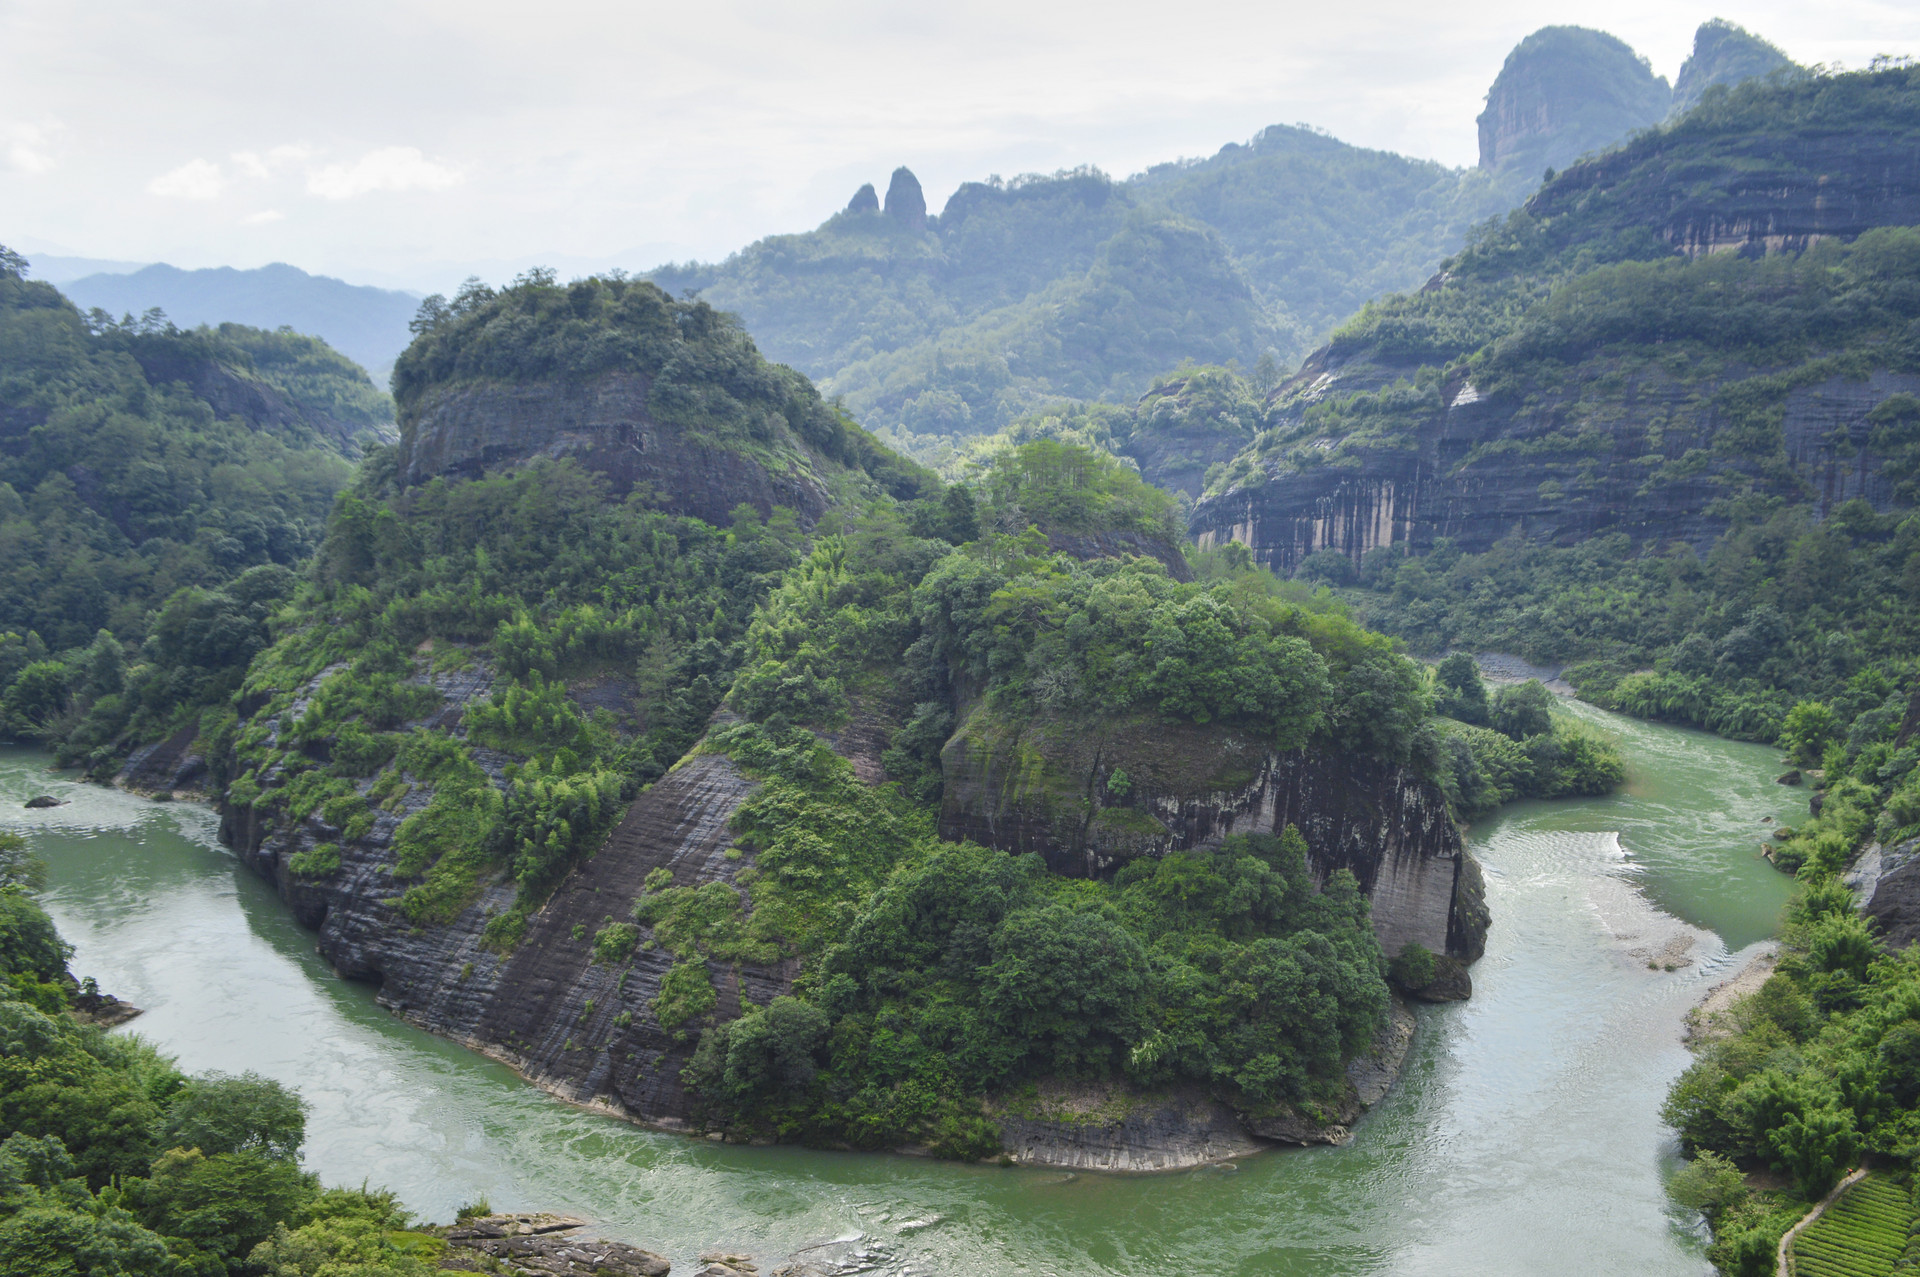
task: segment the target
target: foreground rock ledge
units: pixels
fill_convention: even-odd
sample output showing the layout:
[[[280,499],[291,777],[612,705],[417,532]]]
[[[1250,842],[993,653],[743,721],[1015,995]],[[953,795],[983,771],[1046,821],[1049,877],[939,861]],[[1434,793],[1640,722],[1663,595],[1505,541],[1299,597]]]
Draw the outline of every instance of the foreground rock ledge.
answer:
[[[671,1266],[666,1257],[631,1245],[577,1236],[588,1222],[576,1217],[547,1214],[497,1214],[463,1221],[444,1231],[449,1245],[440,1265],[442,1270],[508,1274],[523,1277],[665,1277]]]

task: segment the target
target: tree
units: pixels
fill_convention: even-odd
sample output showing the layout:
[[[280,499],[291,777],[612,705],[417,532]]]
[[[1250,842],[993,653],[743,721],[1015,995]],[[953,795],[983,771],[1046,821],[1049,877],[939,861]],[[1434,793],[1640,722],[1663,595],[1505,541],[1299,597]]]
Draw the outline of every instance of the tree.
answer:
[[[1778,741],[1779,747],[1788,752],[1803,766],[1813,766],[1818,764],[1827,745],[1837,738],[1839,725],[1837,716],[1829,705],[1823,702],[1804,700],[1796,704],[1788,713]]]
[[[163,1147],[197,1149],[209,1156],[238,1153],[255,1153],[268,1158],[292,1161],[304,1140],[307,1106],[304,1100],[278,1082],[250,1072],[237,1077],[212,1072],[190,1080],[174,1100],[160,1128],[159,1141]]]
[[[1516,741],[1550,732],[1552,725],[1549,708],[1553,701],[1552,695],[1537,679],[1502,687],[1493,696],[1490,709],[1491,725],[1503,734]]]
[[[1488,725],[1490,717],[1489,699],[1486,685],[1473,658],[1463,653],[1455,653],[1442,660],[1436,670],[1435,713],[1477,726]]]

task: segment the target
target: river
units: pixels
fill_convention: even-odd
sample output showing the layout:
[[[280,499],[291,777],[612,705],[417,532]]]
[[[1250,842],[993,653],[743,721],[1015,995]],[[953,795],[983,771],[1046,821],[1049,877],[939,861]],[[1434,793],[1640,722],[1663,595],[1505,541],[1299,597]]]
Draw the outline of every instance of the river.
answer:
[[[1625,792],[1604,799],[1518,804],[1470,831],[1495,919],[1470,1003],[1425,1009],[1404,1078],[1344,1148],[1270,1152],[1231,1166],[1145,1178],[963,1166],[902,1157],[724,1146],[648,1131],[560,1104],[492,1062],[400,1023],[374,1003],[372,989],[335,978],[267,885],[218,846],[212,813],[192,804],[161,805],[49,775],[41,754],[0,752],[0,825],[25,831],[51,868],[45,903],[77,951],[73,969],[148,1010],[130,1026],[196,1070],[258,1071],[297,1087],[313,1105],[304,1162],[330,1182],[386,1184],[429,1219],[483,1195],[497,1209],[561,1209],[594,1218],[603,1234],[664,1252],[686,1274],[699,1250],[717,1246],[761,1255],[763,1272],[792,1253],[897,1274],[1633,1274],[1706,1274],[1698,1223],[1669,1205],[1661,1188],[1677,1152],[1657,1113],[1668,1083],[1687,1063],[1679,1032],[1684,1012],[1774,930],[1789,884],[1755,854],[1769,824],[1804,818],[1805,792],[1774,785],[1775,752],[1573,706],[1576,713],[1619,737],[1631,767]],[[25,811],[21,802],[43,791],[70,801],[59,809]]]

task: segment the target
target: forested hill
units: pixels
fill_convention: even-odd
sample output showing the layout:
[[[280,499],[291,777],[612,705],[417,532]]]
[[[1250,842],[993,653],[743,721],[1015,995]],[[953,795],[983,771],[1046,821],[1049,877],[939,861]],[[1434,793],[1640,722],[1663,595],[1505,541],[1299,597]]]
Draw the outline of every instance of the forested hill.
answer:
[[[1266,352],[1288,366],[1371,296],[1415,284],[1482,219],[1513,207],[1539,180],[1541,155],[1556,163],[1661,120],[1674,101],[1667,88],[1617,39],[1577,28],[1548,28],[1517,47],[1489,96],[1484,164],[1469,172],[1349,145],[1309,128],[1276,126],[1207,158],[1163,164],[1121,182],[1093,170],[963,184],[934,218],[912,173],[896,170],[883,202],[869,186],[817,230],[759,241],[719,264],[662,267],[651,276],[676,293],[689,289],[743,318],[767,353],[816,377],[869,425],[910,447],[993,431],[1049,399],[1124,400],[1140,394],[1154,375],[1185,360],[1254,366]],[[1689,94],[1784,63],[1778,51],[1726,24],[1707,24],[1683,75]]]
[[[110,765],[129,743],[164,733],[231,691],[245,662],[266,641],[264,618],[316,545],[329,508],[365,444],[391,431],[392,404],[359,367],[314,338],[231,325],[182,331],[156,315],[124,323],[82,314],[51,286],[24,278],[25,260],[0,249],[0,734],[54,740],[71,759]]]
[[[427,305],[395,374],[401,442],[369,455],[237,695],[203,721],[200,742],[236,853],[275,883],[340,972],[380,980],[382,1000],[422,1026],[483,1048],[560,1093],[680,1127],[871,1148],[914,1143],[966,1158],[996,1151],[1017,1119],[982,1098],[1067,1076],[1161,1107],[1170,1087],[1202,1087],[1268,1139],[1321,1139],[1360,1110],[1345,1064],[1371,1048],[1388,1009],[1386,974],[1435,998],[1466,996],[1487,923],[1478,873],[1450,817],[1526,793],[1603,792],[1621,777],[1617,755],[1522,696],[1496,732],[1439,724],[1421,667],[1354,623],[1329,593],[1283,583],[1232,551],[1190,557],[1171,498],[1107,455],[1043,440],[998,456],[974,486],[952,486],[886,450],[713,307],[625,277],[559,283],[538,274]]]

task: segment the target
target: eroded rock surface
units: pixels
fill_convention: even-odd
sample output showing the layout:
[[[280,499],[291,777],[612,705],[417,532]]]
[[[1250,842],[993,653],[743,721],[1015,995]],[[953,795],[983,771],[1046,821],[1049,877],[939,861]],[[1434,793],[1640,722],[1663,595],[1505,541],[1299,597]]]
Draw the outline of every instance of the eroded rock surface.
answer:
[[[761,458],[694,440],[681,430],[659,426],[648,406],[649,380],[635,373],[610,373],[584,382],[466,383],[436,391],[412,414],[402,439],[399,466],[404,482],[417,485],[437,476],[475,477],[491,469],[546,457],[570,457],[606,477],[616,498],[643,486],[664,509],[724,526],[731,522],[731,510],[746,502],[766,516],[777,505],[794,509],[809,526],[827,508],[827,491],[803,456]]]
[[[1130,722],[1010,725],[977,710],[947,744],[942,759],[946,781],[940,828],[943,837],[1042,855],[1054,871],[1072,876],[1104,876],[1133,858],[1215,845],[1231,834],[1271,834],[1295,824],[1307,840],[1310,867],[1323,879],[1338,867],[1351,871],[1371,901],[1374,926],[1386,953],[1396,954],[1409,942],[1471,962],[1483,953],[1486,918],[1479,870],[1466,852],[1439,789],[1409,771],[1368,758],[1300,751],[1277,753],[1217,729],[1174,724]],[[1128,777],[1124,795],[1111,788],[1116,769]]]

